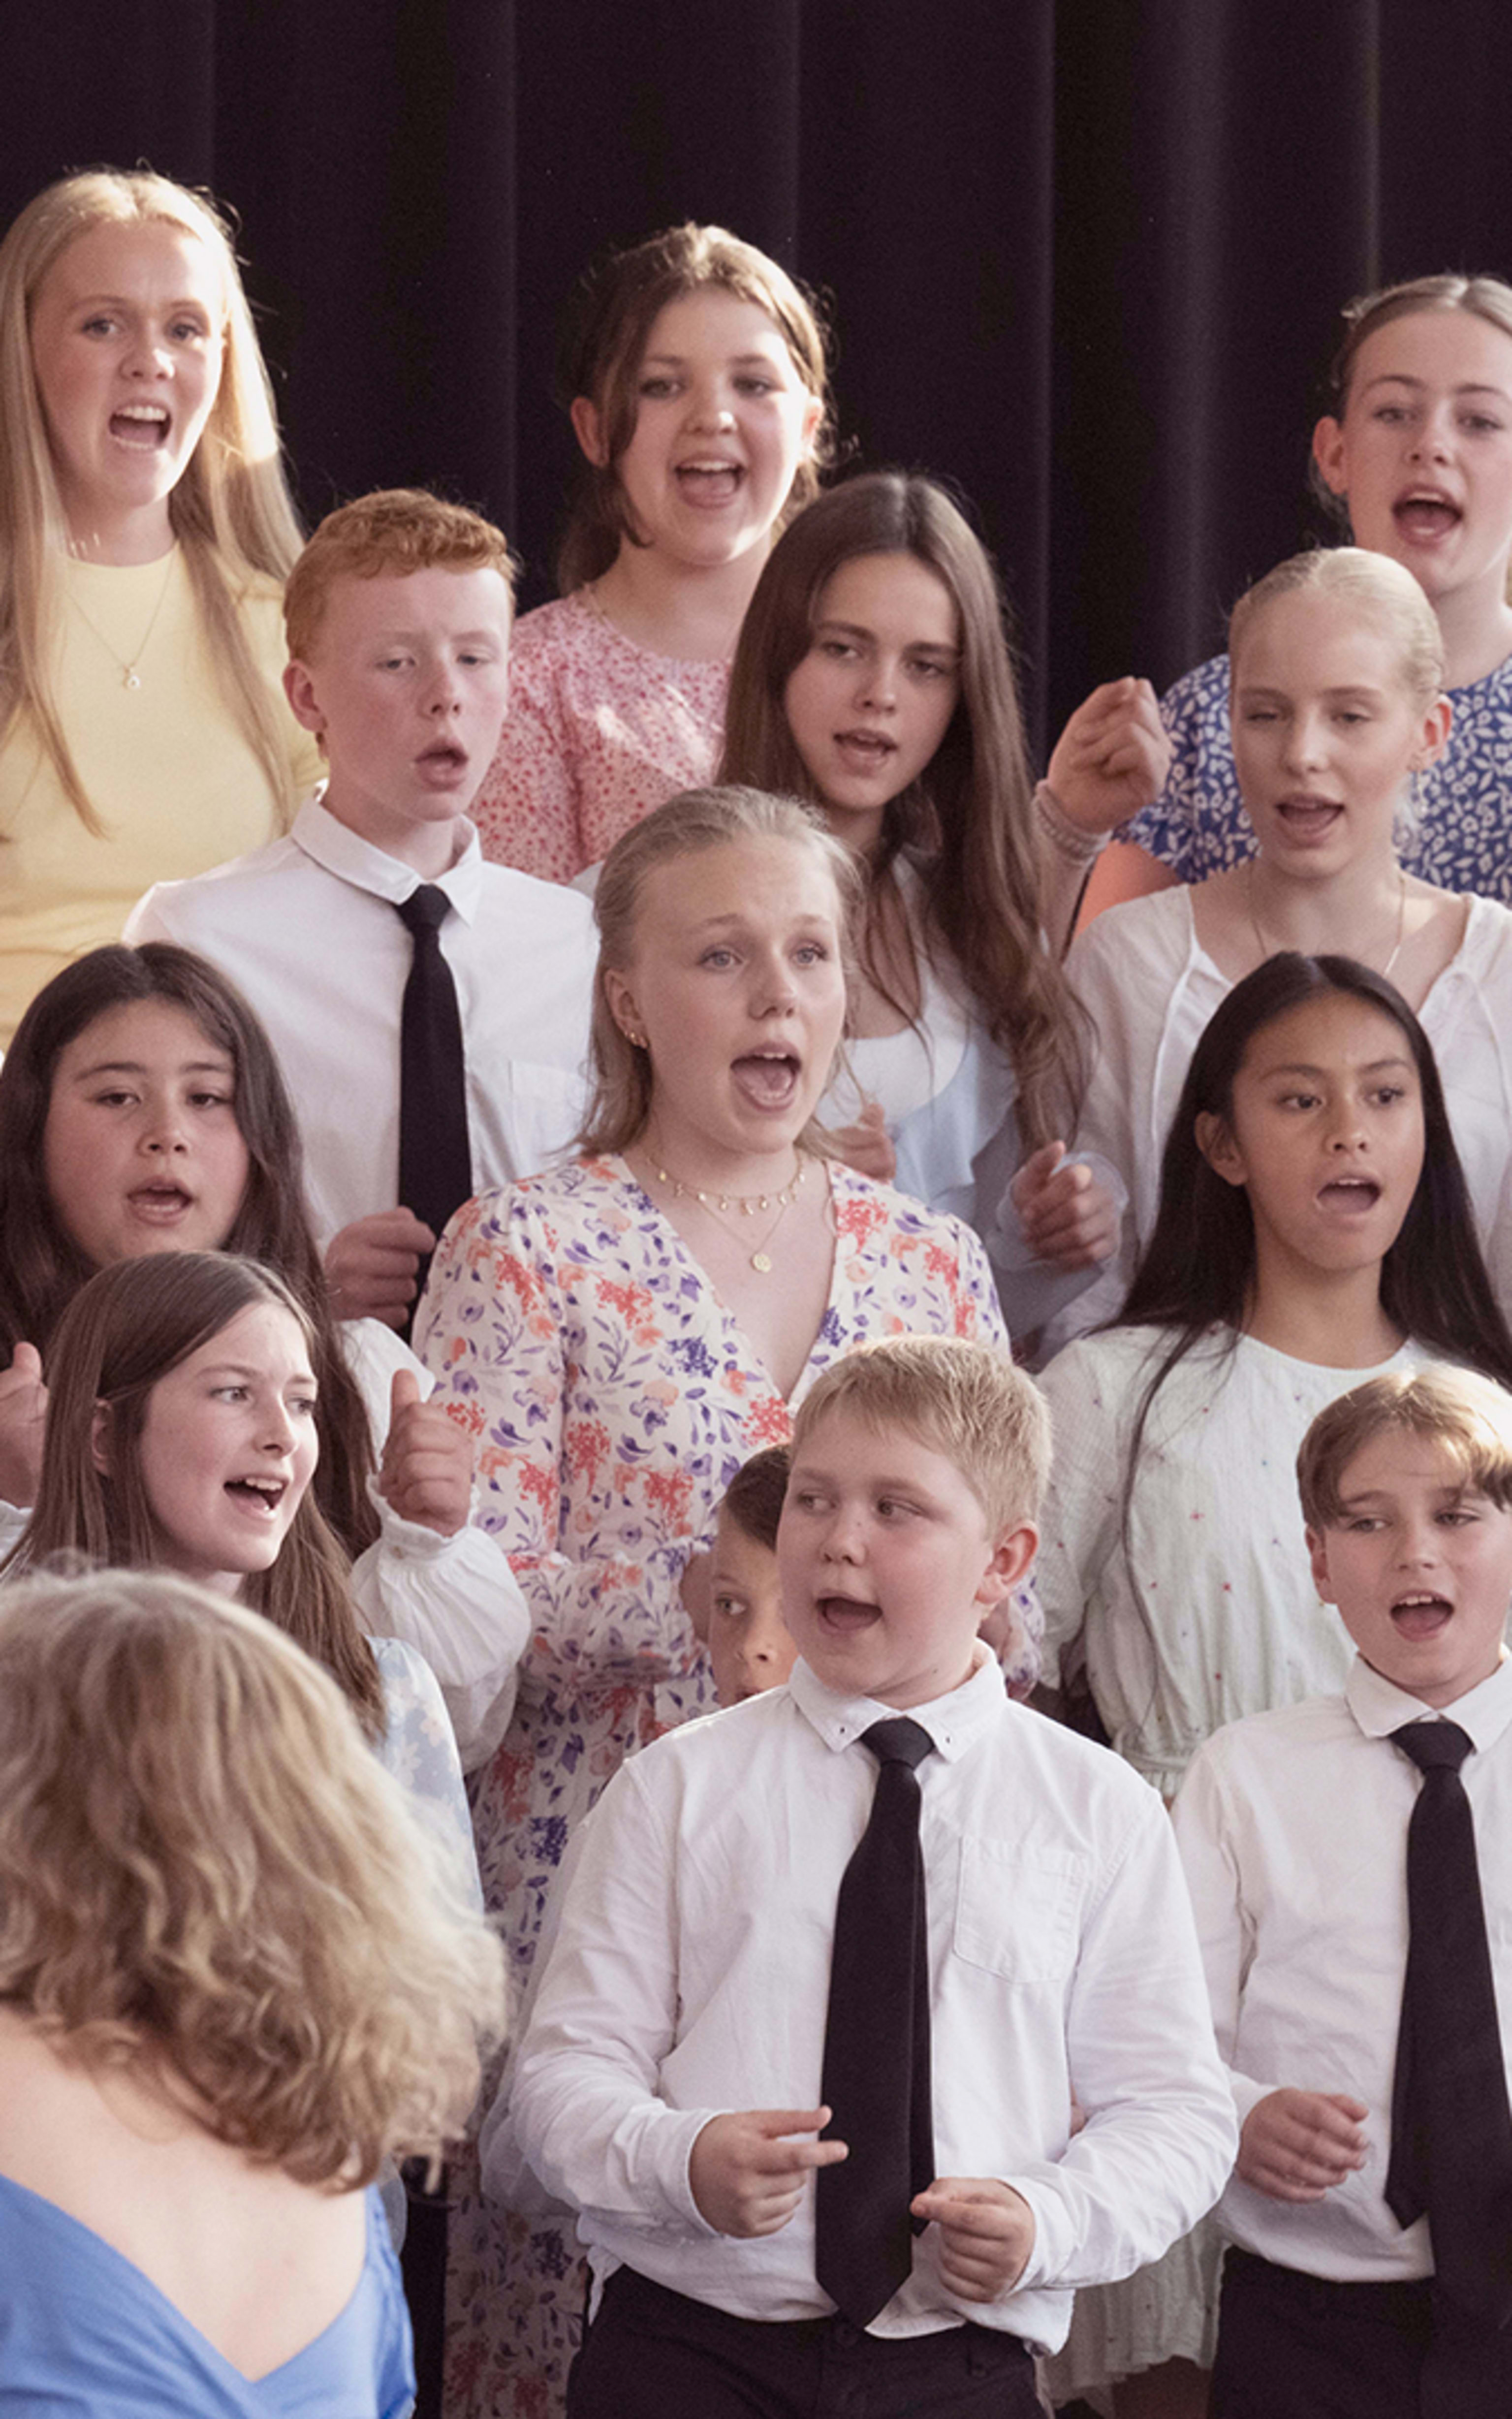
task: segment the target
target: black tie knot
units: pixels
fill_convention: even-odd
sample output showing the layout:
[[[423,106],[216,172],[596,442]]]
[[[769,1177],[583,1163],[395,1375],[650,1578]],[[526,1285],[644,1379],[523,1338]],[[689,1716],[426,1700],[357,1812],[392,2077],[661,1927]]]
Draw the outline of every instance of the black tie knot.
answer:
[[[867,1748],[881,1764],[901,1764],[912,1770],[933,1749],[933,1740],[921,1725],[904,1716],[876,1722],[861,1734],[861,1744]]]
[[[1417,1719],[1391,1733],[1393,1743],[1424,1773],[1446,1769],[1457,1774],[1474,1746],[1471,1737],[1458,1724],[1446,1720]]]
[[[435,933],[452,909],[452,903],[445,891],[436,885],[420,885],[402,901],[396,902],[396,912],[410,932],[418,939],[423,932]]]

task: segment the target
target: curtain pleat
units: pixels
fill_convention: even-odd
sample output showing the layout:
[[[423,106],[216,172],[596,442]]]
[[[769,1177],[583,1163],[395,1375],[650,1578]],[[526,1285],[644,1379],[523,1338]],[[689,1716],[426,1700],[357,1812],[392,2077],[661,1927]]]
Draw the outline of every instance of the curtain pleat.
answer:
[[[853,460],[927,468],[963,490],[1001,564],[1023,650],[1032,728],[1047,735],[1091,684],[1133,668],[1163,684],[1220,643],[1225,609],[1242,583],[1326,528],[1305,489],[1306,446],[1343,300],[1377,282],[1450,267],[1512,272],[1512,10],[1486,0],[139,0],[116,9],[64,0],[0,19],[0,217],[69,166],[142,160],[233,203],[305,511],[378,484],[432,482],[501,518],[525,564],[525,603],[548,596],[572,439],[550,396],[556,319],[588,256],[680,217],[719,220],[761,244],[830,299],[841,435]]]

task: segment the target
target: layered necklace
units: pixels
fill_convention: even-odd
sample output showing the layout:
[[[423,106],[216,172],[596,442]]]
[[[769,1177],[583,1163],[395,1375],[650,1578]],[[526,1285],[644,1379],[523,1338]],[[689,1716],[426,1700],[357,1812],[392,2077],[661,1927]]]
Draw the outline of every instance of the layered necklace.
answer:
[[[771,1223],[748,1255],[748,1264],[755,1272],[765,1276],[775,1265],[769,1249],[788,1211],[803,1187],[807,1171],[806,1156],[796,1151],[794,1174],[785,1187],[751,1195],[742,1195],[687,1184],[656,1161],[653,1161],[656,1180],[671,1190],[672,1197],[689,1199],[726,1226],[726,1231],[738,1235],[744,1248],[749,1239],[729,1223],[733,1214],[747,1220],[776,1210]]]
[[[1390,977],[1400,954],[1405,935],[1405,918],[1408,890],[1406,872],[1398,866],[1398,892],[1395,941],[1383,966],[1378,969],[1384,979]],[[1252,857],[1248,860],[1244,884],[1245,905],[1262,963],[1276,953],[1262,931],[1254,901],[1254,882],[1257,860]]]

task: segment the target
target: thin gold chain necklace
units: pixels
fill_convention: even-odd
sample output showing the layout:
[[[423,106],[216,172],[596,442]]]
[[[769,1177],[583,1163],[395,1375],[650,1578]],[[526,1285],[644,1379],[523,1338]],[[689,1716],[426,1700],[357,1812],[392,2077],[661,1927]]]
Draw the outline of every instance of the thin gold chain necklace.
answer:
[[[121,685],[128,691],[138,691],[142,685],[138,666],[146,652],[165,600],[174,561],[174,552],[171,548],[165,562],[164,574],[156,601],[142,638],[130,659],[124,657],[105,636],[83,604],[77,593],[70,590],[71,600],[87,627],[119,668],[123,676]]]
[[[801,1152],[795,1155],[795,1172],[786,1187],[752,1195],[740,1195],[686,1184],[656,1161],[653,1162],[657,1181],[671,1188],[673,1198],[688,1198],[726,1225],[727,1231],[735,1233],[739,1230],[727,1226],[728,1215],[733,1210],[745,1218],[759,1216],[775,1207],[777,1215],[754,1250],[748,1256],[751,1269],[760,1275],[769,1273],[774,1266],[769,1248],[789,1210],[801,1191],[807,1172],[807,1160]]]

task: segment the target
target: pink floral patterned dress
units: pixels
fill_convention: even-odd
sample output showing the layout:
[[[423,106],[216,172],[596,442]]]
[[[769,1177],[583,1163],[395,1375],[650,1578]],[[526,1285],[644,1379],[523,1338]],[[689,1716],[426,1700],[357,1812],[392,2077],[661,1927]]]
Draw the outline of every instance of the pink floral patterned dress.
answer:
[[[677,791],[711,780],[721,744],[730,671],[729,660],[685,660],[658,655],[635,644],[596,609],[585,591],[524,615],[511,643],[509,708],[498,751],[471,809],[486,858],[563,884],[603,858],[621,835]]]
[[[538,1938],[545,1899],[570,1833],[625,1758],[674,1724],[715,1706],[712,1672],[681,1606],[679,1580],[692,1552],[710,1544],[717,1507],[737,1466],[755,1450],[789,1436],[792,1410],[822,1370],[855,1343],[896,1333],[948,1333],[1007,1342],[985,1256],[971,1231],[840,1165],[829,1169],[837,1238],[829,1302],[792,1403],[783,1399],[680,1237],[618,1159],[587,1160],[479,1198],[454,1220],[436,1256],[415,1338],[443,1400],[477,1439],[482,1523],[503,1542],[535,1621],[510,1731],[475,1794],[474,1823],[486,1903],[502,1914],[517,1979],[523,1990]],[[477,2197],[474,2172],[463,2175],[452,2220],[446,2407],[449,2419],[543,2419],[561,2411],[583,2308],[584,2274],[569,2231],[488,2208]]]

